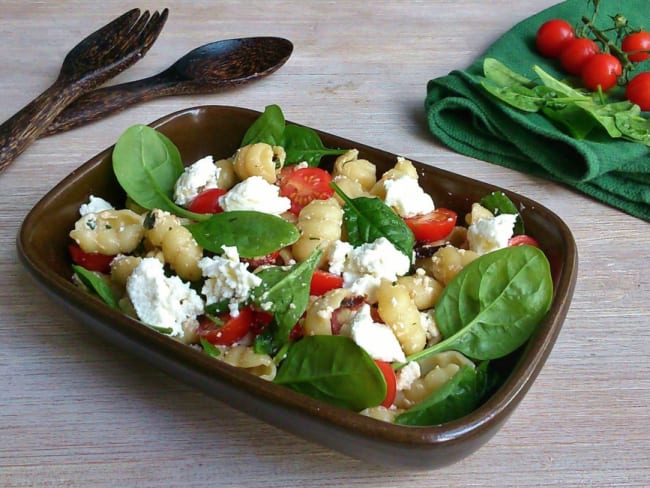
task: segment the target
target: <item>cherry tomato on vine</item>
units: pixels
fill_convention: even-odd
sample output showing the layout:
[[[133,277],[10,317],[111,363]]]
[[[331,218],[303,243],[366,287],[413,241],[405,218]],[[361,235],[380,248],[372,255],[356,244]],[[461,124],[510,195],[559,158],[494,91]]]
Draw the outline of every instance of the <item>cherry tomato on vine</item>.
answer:
[[[317,199],[326,199],[332,196],[334,191],[330,184],[332,177],[328,172],[320,168],[310,167],[304,168],[287,170],[284,174],[281,173],[279,185],[280,185],[280,195],[287,197],[291,200],[291,212],[297,214],[310,202]]]
[[[628,54],[628,59],[633,62],[640,62],[650,58],[650,55],[647,51],[650,51],[650,32],[644,31],[643,30],[628,35],[622,40],[621,48],[627,53],[634,53],[632,54]],[[645,51],[647,52],[636,52],[638,51]]]
[[[106,255],[98,253],[88,253],[82,250],[80,246],[77,243],[68,245],[68,248],[71,258],[74,263],[91,271],[96,271],[104,273],[110,272],[110,262],[114,259],[115,255]]]
[[[587,60],[599,52],[599,48],[597,44],[590,39],[584,38],[575,38],[569,42],[563,50],[560,56],[560,62],[563,68],[569,73],[575,75],[580,75],[583,67]]]
[[[381,404],[383,406],[387,408],[391,406],[395,399],[396,393],[396,375],[390,363],[383,361],[379,360],[375,360],[376,364],[384,376],[387,386],[387,392],[385,397]]]
[[[310,284],[310,295],[320,296],[331,290],[343,287],[343,277],[335,274],[318,269],[315,269]]]
[[[223,324],[217,324],[210,319],[206,317],[201,320],[196,334],[209,342],[216,345],[231,345],[243,338],[249,331],[253,322],[254,315],[253,310],[249,307],[240,308],[238,316],[234,317],[229,314],[224,315],[220,318]]]
[[[451,210],[443,208],[438,208],[427,214],[421,215],[414,217],[403,219],[412,232],[417,241],[434,242],[443,239],[449,235],[455,226],[457,219],[457,214]]]
[[[571,40],[575,38],[575,33],[571,24],[561,19],[553,19],[544,23],[538,30],[536,36],[536,44],[537,48],[544,56],[556,58],[560,55],[562,51]]]
[[[632,78],[628,83],[626,89],[626,96],[629,101],[638,105],[644,111],[650,110],[650,72],[643,72]]]
[[[226,193],[226,190],[218,188],[213,188],[211,189],[205,190],[196,196],[189,204],[188,208],[191,212],[203,214],[214,213],[218,213],[223,211],[218,202],[219,198]]]
[[[602,53],[598,53],[587,60],[584,65],[581,72],[581,77],[586,87],[593,91],[597,91],[599,86],[604,91],[605,91],[615,86],[619,77],[622,73],[622,65],[618,58],[610,54]]]

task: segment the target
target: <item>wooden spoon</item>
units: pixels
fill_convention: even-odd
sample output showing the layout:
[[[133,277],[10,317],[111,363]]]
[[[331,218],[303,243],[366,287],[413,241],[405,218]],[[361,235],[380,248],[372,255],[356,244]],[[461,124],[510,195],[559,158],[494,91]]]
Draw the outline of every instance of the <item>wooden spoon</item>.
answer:
[[[167,19],[168,9],[150,15],[147,10],[140,16],[140,9],[132,9],[87,37],[74,47],[65,57],[56,81],[40,95],[0,126],[0,173],[29,145],[39,137],[42,131],[48,127],[62,110],[83,93],[88,91],[105,82],[140,59],[146,53],[158,36]]]
[[[292,43],[285,39],[274,37],[252,37],[247,38],[223,40],[204,45],[189,52],[168,68],[156,75],[143,79],[98,89],[86,94],[65,109],[45,131],[42,135],[49,135],[68,130],[85,123],[99,119],[134,104],[165,96],[212,93],[225,88],[243,84],[264,77],[280,68],[289,58],[293,49]]]

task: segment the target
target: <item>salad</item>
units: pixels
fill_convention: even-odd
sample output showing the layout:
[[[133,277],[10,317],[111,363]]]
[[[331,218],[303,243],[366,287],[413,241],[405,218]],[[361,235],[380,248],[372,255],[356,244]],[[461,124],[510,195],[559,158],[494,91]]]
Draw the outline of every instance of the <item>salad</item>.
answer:
[[[234,154],[208,155],[185,167],[174,143],[157,130],[141,124],[128,128],[117,142],[112,154],[114,175],[127,195],[125,202],[111,202],[91,194],[71,232],[70,252],[74,282],[106,303],[150,327],[212,357],[309,396],[381,420],[406,425],[434,425],[462,417],[482,404],[505,378],[493,361],[507,356],[524,344],[548,311],[554,294],[549,262],[536,241],[528,235],[515,205],[502,192],[494,192],[474,203],[466,216],[438,206],[419,184],[417,171],[409,160],[398,156],[393,167],[382,174],[354,148],[334,149],[325,147],[314,130],[286,123],[281,108],[271,104],[249,128]],[[331,172],[320,165],[325,160],[331,163]]]

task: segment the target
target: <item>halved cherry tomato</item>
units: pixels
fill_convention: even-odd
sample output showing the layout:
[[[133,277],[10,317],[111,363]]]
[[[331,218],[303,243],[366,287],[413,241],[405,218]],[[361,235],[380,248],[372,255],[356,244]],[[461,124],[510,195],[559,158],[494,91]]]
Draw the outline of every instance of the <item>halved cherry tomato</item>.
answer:
[[[643,30],[627,35],[623,40],[621,46],[626,53],[633,53],[628,55],[629,60],[633,62],[639,62],[644,61],[650,57],[649,50],[650,52],[650,32],[644,31]]]
[[[569,73],[575,75],[580,75],[583,67],[587,60],[599,52],[599,47],[593,40],[585,38],[575,38],[568,43],[562,51],[560,55],[560,62],[563,68]]]
[[[279,195],[287,197],[291,200],[291,207],[290,211],[295,214],[299,214],[300,210],[313,200],[330,198],[334,192],[330,185],[332,178],[328,172],[320,168],[310,167],[293,170],[288,170],[285,174],[280,176],[279,184],[280,188]]]
[[[249,307],[245,307],[239,310],[239,313],[235,318],[228,313],[219,318],[223,321],[223,325],[216,324],[211,319],[204,317],[200,322],[197,334],[209,342],[216,345],[231,345],[240,340],[247,334],[251,327],[253,320],[253,310]]]
[[[536,240],[530,236],[523,234],[513,236],[513,237],[509,239],[508,244],[510,246],[529,245],[534,246],[539,248],[540,246]]]
[[[427,214],[421,215],[414,217],[404,219],[406,223],[413,233],[417,241],[433,242],[447,237],[453,229],[457,220],[457,213],[451,210],[443,208],[438,208]]]
[[[74,263],[91,271],[96,271],[104,273],[110,272],[110,263],[116,257],[113,255],[106,255],[98,253],[88,253],[82,250],[78,244],[74,243],[68,246],[68,248],[71,258]]]
[[[396,395],[397,386],[396,375],[393,369],[389,363],[384,361],[379,360],[375,360],[376,365],[377,365],[384,376],[387,385],[387,389],[386,396],[382,402],[381,405],[388,408],[392,405],[395,399]]]
[[[223,211],[218,202],[219,198],[227,192],[226,190],[218,188],[211,188],[199,193],[189,204],[188,208],[191,212],[203,214],[214,213],[219,213]]]
[[[343,287],[343,277],[332,273],[317,269],[313,273],[310,285],[310,295],[320,296],[331,290]]]
[[[597,91],[599,86],[604,91],[608,90],[616,85],[617,81],[623,70],[621,63],[618,58],[610,54],[602,53],[598,53],[587,60],[581,70],[581,77],[586,87],[593,91]]]
[[[536,45],[538,49],[544,56],[551,57],[558,57],[568,42],[575,38],[575,34],[573,26],[564,20],[560,19],[553,19],[544,23],[538,30],[536,36]]]

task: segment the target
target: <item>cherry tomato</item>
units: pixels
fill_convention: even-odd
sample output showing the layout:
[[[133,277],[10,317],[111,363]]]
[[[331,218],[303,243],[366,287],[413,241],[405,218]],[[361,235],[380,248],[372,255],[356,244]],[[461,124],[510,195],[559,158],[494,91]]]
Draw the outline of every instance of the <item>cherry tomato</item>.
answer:
[[[642,110],[646,111],[650,110],[650,72],[644,72],[637,75],[628,82],[626,89],[626,96],[629,101],[638,105]]]
[[[226,193],[226,190],[218,188],[212,188],[203,191],[194,198],[189,204],[188,208],[191,212],[203,214],[214,213],[219,213],[223,211],[218,202],[219,198]]]
[[[620,61],[614,55],[603,53],[598,53],[587,60],[584,65],[581,72],[581,77],[586,87],[593,91],[597,91],[599,86],[604,91],[608,90],[616,85],[618,79],[622,72],[622,66]]]
[[[331,290],[343,287],[343,279],[341,276],[318,269],[316,269],[313,274],[310,285],[310,295],[320,296]]]
[[[509,239],[508,244],[510,246],[529,245],[534,246],[539,248],[540,246],[536,240],[530,236],[523,234],[513,236],[513,237]]]
[[[255,336],[259,334],[267,328],[273,320],[274,316],[270,313],[264,311],[258,310],[253,310],[252,323],[251,321],[250,332]]]
[[[599,52],[599,48],[597,44],[590,39],[584,38],[576,38],[567,43],[567,44],[560,55],[560,62],[562,66],[569,74],[580,75],[583,67],[587,60]]]
[[[379,360],[375,360],[376,365],[377,365],[384,376],[387,386],[387,392],[385,397],[381,404],[383,407],[389,408],[393,403],[395,399],[397,387],[396,375],[393,369],[389,363],[384,361]]]
[[[650,32],[644,31],[643,30],[628,35],[623,40],[621,46],[626,53],[634,53],[632,54],[628,54],[628,59],[633,62],[640,62],[648,59],[650,55],[647,51],[650,50]],[[640,51],[645,51],[647,52],[638,52]]]
[[[75,243],[68,246],[68,248],[71,258],[74,263],[91,271],[96,271],[104,273],[110,272],[110,262],[114,259],[115,255],[106,255],[98,253],[88,253],[82,250],[80,246]]]
[[[280,177],[280,195],[287,197],[291,200],[291,207],[290,211],[295,214],[299,214],[300,210],[313,200],[330,198],[334,192],[330,185],[332,177],[328,172],[320,168],[310,167],[294,170]]]
[[[536,36],[536,44],[537,48],[544,56],[555,58],[559,56],[564,48],[571,40],[575,38],[575,33],[573,27],[566,21],[559,19],[553,19],[544,23],[538,30]]]
[[[443,208],[438,208],[430,213],[414,217],[404,219],[406,223],[413,233],[417,241],[434,242],[443,239],[449,235],[455,226],[457,219],[457,214],[451,210]]]
[[[240,340],[247,334],[251,327],[253,320],[253,310],[249,307],[245,307],[239,310],[239,314],[236,317],[226,314],[220,317],[224,325],[218,325],[210,319],[206,317],[200,321],[197,334],[209,342],[216,345],[231,345]]]

